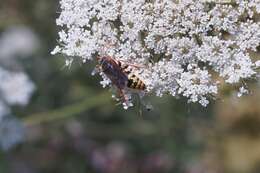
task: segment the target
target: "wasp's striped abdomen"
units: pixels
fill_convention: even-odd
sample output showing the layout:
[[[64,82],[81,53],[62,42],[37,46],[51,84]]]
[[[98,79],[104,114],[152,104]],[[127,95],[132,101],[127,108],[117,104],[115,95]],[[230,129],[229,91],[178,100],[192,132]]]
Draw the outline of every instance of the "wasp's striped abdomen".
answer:
[[[119,61],[118,60],[118,64],[120,67],[124,72],[125,73],[128,75],[128,79],[127,86],[129,88],[139,90],[145,90],[146,88],[146,87],[143,81],[134,74],[132,72],[132,68],[129,68],[129,65],[125,64],[123,64]]]
[[[146,88],[146,87],[143,81],[135,75],[133,74],[129,74],[128,79],[127,87],[132,88],[130,89],[145,90]]]

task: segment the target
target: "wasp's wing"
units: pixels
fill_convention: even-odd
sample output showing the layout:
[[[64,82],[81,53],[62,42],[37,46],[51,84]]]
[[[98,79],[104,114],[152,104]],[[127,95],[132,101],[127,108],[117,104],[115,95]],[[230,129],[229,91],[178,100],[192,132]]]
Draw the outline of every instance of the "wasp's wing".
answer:
[[[128,78],[127,74],[123,71],[121,67],[117,61],[109,61],[109,63],[105,63],[106,67],[104,70],[104,72],[112,82],[115,85],[120,89],[121,89],[125,88],[127,84]]]

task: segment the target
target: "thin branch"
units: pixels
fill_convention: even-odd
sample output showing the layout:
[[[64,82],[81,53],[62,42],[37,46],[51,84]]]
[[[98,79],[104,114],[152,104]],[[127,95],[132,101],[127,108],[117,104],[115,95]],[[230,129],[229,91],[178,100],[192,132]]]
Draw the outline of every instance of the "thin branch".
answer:
[[[26,127],[27,126],[31,126],[40,124],[45,123],[51,122],[56,120],[60,120],[72,117],[72,116],[80,114],[80,113],[101,105],[106,104],[110,102],[111,98],[109,95],[110,94],[106,92],[99,94],[99,95],[88,98],[88,97],[82,101],[81,102],[70,105],[57,109],[47,112],[33,114],[26,117],[22,120]]]

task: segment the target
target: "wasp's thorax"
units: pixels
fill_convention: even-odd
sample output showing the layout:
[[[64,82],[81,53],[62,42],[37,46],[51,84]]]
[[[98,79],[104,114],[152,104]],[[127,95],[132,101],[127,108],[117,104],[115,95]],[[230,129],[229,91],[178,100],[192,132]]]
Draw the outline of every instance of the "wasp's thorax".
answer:
[[[100,58],[99,62],[102,69],[102,70],[105,74],[112,82],[115,85],[120,89],[124,89],[125,88],[127,84],[128,78],[127,74],[126,74],[122,71],[121,67],[118,63],[117,61],[112,58],[108,56],[104,56]]]

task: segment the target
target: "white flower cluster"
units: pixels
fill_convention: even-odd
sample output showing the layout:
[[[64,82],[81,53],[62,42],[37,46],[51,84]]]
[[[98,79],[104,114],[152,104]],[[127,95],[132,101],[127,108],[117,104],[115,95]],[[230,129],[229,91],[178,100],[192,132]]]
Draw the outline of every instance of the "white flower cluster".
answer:
[[[0,67],[0,80],[1,82],[0,87],[1,99],[5,101],[8,105],[19,105],[24,106],[28,104],[31,95],[35,88],[34,84],[31,82],[26,74],[22,72],[12,72],[5,70]]]
[[[28,104],[31,96],[35,89],[35,85],[33,83],[29,78],[26,73],[21,70],[22,68],[18,61],[17,57],[24,58],[30,56],[35,50],[38,46],[39,42],[34,33],[29,29],[24,27],[20,27],[16,27],[8,29],[1,34],[0,41],[0,106],[0,149],[7,150],[19,142],[23,139],[23,127],[20,121],[13,116],[12,115],[11,106],[17,105],[24,106]]]
[[[31,55],[39,46],[39,41],[35,34],[29,29],[25,27],[19,26],[15,26],[17,27],[12,27],[8,29],[1,34],[0,45],[0,59],[11,59],[17,57],[25,58]]]
[[[59,45],[54,49],[53,54],[60,53],[64,54],[70,57],[81,57],[83,61],[95,59],[96,55],[101,53],[104,48],[108,48],[107,54],[112,56],[119,60],[123,60],[130,63],[139,64],[145,67],[141,70],[140,75],[148,87],[148,92],[153,92],[160,96],[164,94],[170,94],[174,96],[180,95],[186,97],[192,102],[198,102],[205,106],[209,103],[207,99],[210,95],[215,95],[218,91],[218,84],[221,77],[225,82],[231,84],[238,83],[242,80],[256,75],[256,68],[259,68],[259,61],[254,63],[250,54],[259,50],[260,38],[260,24],[259,20],[260,10],[260,0],[233,0],[229,2],[223,2],[187,0],[90,0],[60,0],[61,12],[56,24],[62,27],[59,33]]]

